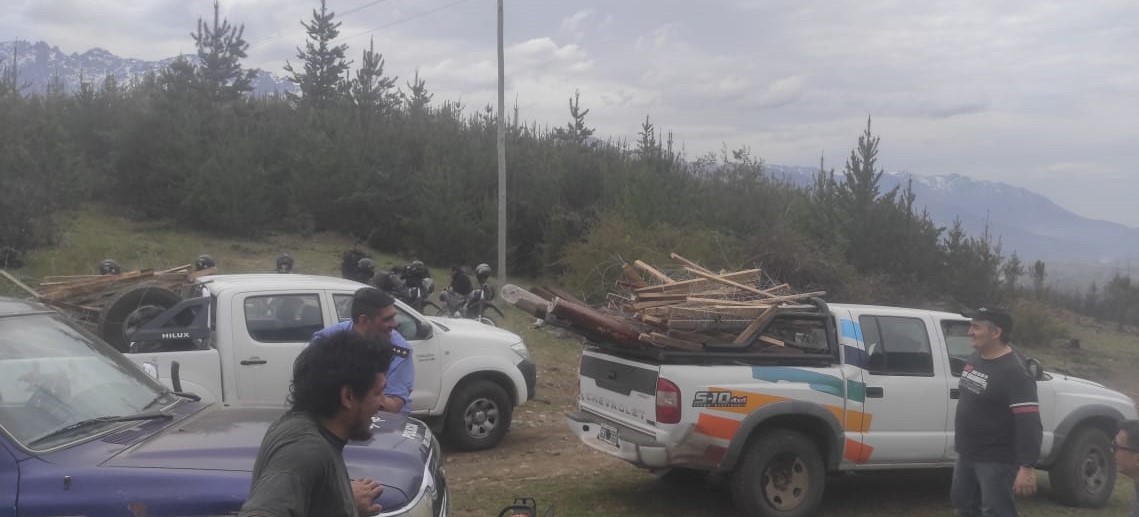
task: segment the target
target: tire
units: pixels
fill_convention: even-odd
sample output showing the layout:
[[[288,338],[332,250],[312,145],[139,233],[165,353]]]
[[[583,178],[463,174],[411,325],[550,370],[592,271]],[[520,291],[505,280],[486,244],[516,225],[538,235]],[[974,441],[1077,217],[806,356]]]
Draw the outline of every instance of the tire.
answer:
[[[513,404],[509,395],[503,387],[493,381],[481,379],[464,382],[455,388],[445,416],[444,435],[450,445],[461,451],[485,450],[496,446],[508,431],[512,418]]]
[[[807,437],[798,432],[782,429],[776,429],[754,437],[731,478],[731,489],[734,502],[745,515],[765,517],[803,517],[815,515],[823,495],[826,473],[822,458],[817,446]]]
[[[1116,470],[1110,439],[1106,433],[1097,427],[1086,425],[1080,427],[1069,436],[1056,462],[1049,471],[1049,477],[1052,490],[1059,502],[1071,506],[1094,508],[1103,508],[1109,500],[1116,481]]]
[[[141,286],[121,294],[112,300],[102,314],[97,329],[100,337],[120,352],[127,352],[129,348],[129,334],[182,300],[181,296],[167,289],[155,286]]]

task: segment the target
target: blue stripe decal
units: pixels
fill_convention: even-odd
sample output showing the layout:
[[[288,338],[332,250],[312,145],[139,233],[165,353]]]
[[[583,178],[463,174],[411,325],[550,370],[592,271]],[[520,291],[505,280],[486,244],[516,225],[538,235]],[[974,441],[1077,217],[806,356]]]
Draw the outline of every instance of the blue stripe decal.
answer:
[[[859,342],[863,342],[863,335],[859,324],[851,320],[845,319],[840,319],[840,332],[842,337],[852,339]]]
[[[859,368],[866,369],[868,362],[868,357],[862,349],[849,345],[843,345],[844,364],[848,364]]]
[[[753,377],[757,379],[772,382],[782,381],[804,383],[808,384],[811,390],[829,394],[842,398],[844,397],[844,392],[843,380],[837,377],[816,372],[809,371],[786,367],[753,367]]]

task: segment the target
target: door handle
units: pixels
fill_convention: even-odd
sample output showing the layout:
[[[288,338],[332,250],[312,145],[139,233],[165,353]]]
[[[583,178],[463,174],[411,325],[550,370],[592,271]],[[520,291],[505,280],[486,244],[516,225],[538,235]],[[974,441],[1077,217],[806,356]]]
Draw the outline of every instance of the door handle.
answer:
[[[960,390],[957,388],[951,388],[949,393],[950,399],[952,399],[956,400],[960,398]]]
[[[884,387],[866,387],[866,396],[869,398],[884,398]]]
[[[260,365],[267,364],[267,360],[261,359],[257,357],[254,357],[240,361],[240,365]]]

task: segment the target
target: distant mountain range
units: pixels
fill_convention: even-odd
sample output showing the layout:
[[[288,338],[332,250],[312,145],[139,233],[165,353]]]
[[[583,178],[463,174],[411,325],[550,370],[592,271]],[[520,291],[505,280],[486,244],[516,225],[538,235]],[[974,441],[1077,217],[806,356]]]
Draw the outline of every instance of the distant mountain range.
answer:
[[[1128,258],[1134,258],[1139,266],[1139,230],[1115,223],[1081,217],[1059,206],[1045,197],[1023,188],[1002,183],[978,180],[957,174],[942,176],[925,176],[902,172],[889,172],[883,176],[883,192],[912,179],[918,205],[927,209],[936,223],[949,227],[958,217],[970,235],[980,235],[987,221],[991,233],[1000,238],[1006,255],[1015,250],[1023,260],[1062,261],[1099,264],[1103,267],[1127,263]],[[53,77],[60,77],[68,91],[75,91],[82,81],[101,82],[108,73],[122,83],[168,66],[175,58],[153,61],[118,57],[103,49],[95,48],[82,53],[66,54],[45,42],[9,41],[0,43],[0,67],[8,66],[16,55],[20,82],[28,85],[25,93],[42,93]],[[817,167],[767,165],[768,173],[798,185],[813,184]],[[255,82],[255,93],[266,94],[295,90],[295,85],[273,73],[261,71]]]
[[[1043,196],[1026,189],[999,182],[979,180],[958,174],[931,176],[889,171],[882,177],[881,190],[885,192],[912,179],[918,209],[925,208],[937,224],[949,227],[958,217],[969,235],[981,235],[987,222],[991,234],[1000,238],[1006,255],[1014,251],[1024,260],[1050,260],[1092,262],[1117,262],[1131,257],[1139,259],[1139,230],[1116,223],[1082,217],[1065,209]],[[768,174],[798,185],[813,184],[818,167],[767,165]],[[836,176],[841,178],[841,171],[836,170]]]
[[[76,92],[82,82],[101,84],[107,75],[113,75],[119,84],[125,84],[148,73],[161,71],[179,56],[156,61],[147,61],[117,56],[104,49],[96,48],[80,53],[66,54],[58,48],[42,41],[34,43],[23,40],[0,42],[0,67],[9,67],[15,56],[20,84],[26,87],[25,94],[42,94],[57,75],[62,81],[67,92]],[[296,86],[282,76],[267,71],[259,71],[253,83],[255,95],[270,94],[296,91]],[[196,55],[185,55],[189,58],[196,59]]]

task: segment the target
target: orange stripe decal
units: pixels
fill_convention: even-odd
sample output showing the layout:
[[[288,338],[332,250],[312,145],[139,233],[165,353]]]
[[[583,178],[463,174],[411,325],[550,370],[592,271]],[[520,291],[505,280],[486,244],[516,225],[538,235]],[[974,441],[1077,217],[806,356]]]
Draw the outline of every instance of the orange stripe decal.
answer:
[[[855,463],[866,463],[870,458],[874,448],[858,441],[847,439],[845,443],[844,452],[844,458]]]
[[[710,436],[727,440],[731,440],[740,426],[740,422],[734,419],[716,416],[705,413],[701,413],[696,424],[695,432]]]

